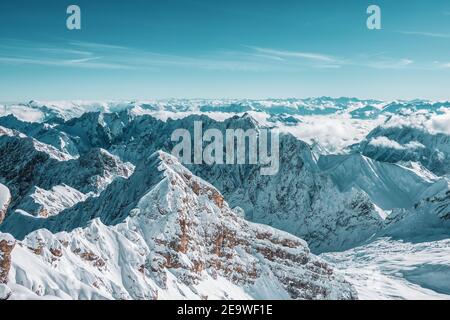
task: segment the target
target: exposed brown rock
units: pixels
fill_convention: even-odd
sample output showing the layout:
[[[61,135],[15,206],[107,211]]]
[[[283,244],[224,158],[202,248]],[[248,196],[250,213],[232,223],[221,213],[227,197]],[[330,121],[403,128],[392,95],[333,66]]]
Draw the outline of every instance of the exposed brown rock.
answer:
[[[195,181],[191,184],[191,187],[193,191],[196,195],[200,195],[200,189],[201,189],[199,184]]]
[[[256,238],[262,240],[268,240],[274,244],[278,245],[282,245],[283,247],[294,248],[301,246],[301,243],[297,241],[290,239],[279,239],[275,238],[273,234],[269,232],[266,232],[262,233],[257,233]]]
[[[104,260],[92,252],[86,252],[80,253],[80,251],[75,253],[79,254],[82,259],[93,263],[94,266],[100,268],[104,266],[106,264]]]
[[[186,253],[188,249],[188,241],[189,243],[188,234],[188,224],[186,220],[180,218],[179,222],[181,230],[181,235],[179,243],[178,250],[179,252]]]
[[[0,283],[5,284],[6,284],[8,280],[8,276],[11,265],[11,253],[16,243],[12,243],[6,240],[2,240],[1,242],[0,240]]]
[[[37,255],[41,255],[43,251],[43,246],[41,245],[36,248],[28,247],[29,250],[33,252],[33,253]]]
[[[39,216],[45,218],[46,218],[50,215],[49,214],[47,210],[41,210],[38,215]]]
[[[210,199],[214,201],[214,202],[218,207],[222,209],[224,204],[224,197],[219,193],[214,190],[213,194],[211,195]]]
[[[56,248],[50,248],[50,252],[53,253],[51,254],[57,257],[61,257],[62,255],[62,251]]]

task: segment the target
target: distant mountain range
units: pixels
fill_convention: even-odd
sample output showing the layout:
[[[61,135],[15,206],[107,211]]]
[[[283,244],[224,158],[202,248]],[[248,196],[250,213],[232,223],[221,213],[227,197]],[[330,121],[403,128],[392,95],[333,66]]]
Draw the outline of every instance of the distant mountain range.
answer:
[[[373,118],[381,114],[396,114],[410,110],[418,111],[422,110],[436,112],[450,106],[450,102],[446,101],[415,100],[409,101],[400,100],[388,102],[370,99],[318,97],[320,98],[294,99],[239,100],[227,99],[184,99],[137,101],[31,101],[27,103],[16,103],[0,104],[0,113],[8,114],[12,112],[20,117],[32,117],[36,120],[46,120],[52,118],[59,118],[67,120],[78,117],[87,112],[119,112],[125,110],[134,110],[148,113],[161,111],[170,112],[221,112],[228,113],[263,112],[276,115],[283,114],[306,116],[317,115],[330,115],[338,113],[348,113],[355,118]]]

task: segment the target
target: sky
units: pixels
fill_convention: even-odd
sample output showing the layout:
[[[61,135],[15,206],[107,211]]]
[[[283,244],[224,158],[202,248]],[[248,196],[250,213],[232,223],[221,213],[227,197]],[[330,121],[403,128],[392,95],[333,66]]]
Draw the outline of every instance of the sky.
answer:
[[[322,96],[372,98],[388,100],[397,99],[415,99],[450,100],[450,2],[446,0],[158,0],[131,0],[127,1],[93,0],[1,0],[0,5],[0,102],[39,100],[110,100],[188,98],[300,98]],[[382,30],[369,30],[366,25],[368,5],[377,4],[381,10]],[[81,30],[68,30],[66,26],[67,7],[74,4],[81,8]]]

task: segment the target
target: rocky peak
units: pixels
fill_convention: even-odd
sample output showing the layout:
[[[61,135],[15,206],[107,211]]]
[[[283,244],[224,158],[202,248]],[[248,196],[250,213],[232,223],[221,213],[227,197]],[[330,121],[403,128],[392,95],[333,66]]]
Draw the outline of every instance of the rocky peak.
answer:
[[[268,293],[272,288],[278,298],[293,299],[356,299],[355,290],[325,262],[311,254],[306,243],[296,237],[270,227],[254,224],[244,220],[230,208],[218,190],[186,169],[172,156],[160,151],[155,153],[143,164],[137,167],[135,173],[129,179],[115,182],[99,197],[89,199],[77,209],[54,217],[52,224],[45,224],[40,227],[51,230],[56,228],[54,223],[66,221],[68,216],[74,217],[73,221],[94,219],[71,231],[54,234],[42,229],[27,235],[19,249],[32,261],[38,260],[48,265],[55,278],[65,282],[67,277],[83,282],[80,286],[89,288],[90,296],[130,299],[151,299],[169,297],[190,298],[269,298]],[[30,283],[49,281],[45,277],[37,279],[31,273],[29,281],[20,284],[26,286]],[[59,294],[77,295],[80,291],[74,292],[61,284]],[[82,215],[88,207],[95,210],[97,217]],[[43,295],[57,292],[43,290],[36,293]],[[67,269],[68,262],[79,267]],[[123,198],[120,202],[113,202],[118,196]],[[113,220],[110,215],[123,218]],[[21,268],[21,261],[17,261],[17,268]],[[223,288],[234,288],[229,293]]]

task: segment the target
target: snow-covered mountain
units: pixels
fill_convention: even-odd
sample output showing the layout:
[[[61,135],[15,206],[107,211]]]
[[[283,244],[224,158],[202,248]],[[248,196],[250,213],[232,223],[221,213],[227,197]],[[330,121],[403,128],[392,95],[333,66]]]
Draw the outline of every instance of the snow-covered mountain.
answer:
[[[231,206],[243,208],[248,219],[254,222],[266,224],[291,233],[306,240],[314,252],[346,249],[364,241],[380,229],[382,222],[382,218],[363,189],[350,189],[340,192],[329,174],[322,172],[318,166],[310,146],[288,134],[282,134],[280,140],[280,171],[275,177],[260,176],[260,166],[248,165],[218,165],[212,166],[202,165],[188,166],[194,173],[216,186],[224,195]],[[129,112],[125,111],[118,114],[89,113],[55,127],[72,137],[78,152],[83,155],[79,159],[84,159],[83,151],[96,147],[108,148],[110,152],[125,160],[137,165],[154,152],[160,149],[170,152],[174,145],[170,138],[173,131],[178,128],[184,128],[192,132],[196,121],[201,121],[204,129],[214,128],[223,132],[227,129],[259,129],[262,125],[248,114],[217,121],[203,115],[190,115],[181,119],[163,121],[148,115],[130,116]],[[24,125],[18,125],[16,121],[12,127],[18,129]],[[83,191],[79,186],[71,185],[77,189]],[[28,208],[23,205],[19,209]]]
[[[0,165],[0,176],[5,182],[14,197],[11,203],[11,209],[26,209],[30,214],[44,216],[55,213],[50,207],[65,208],[85,199],[88,194],[98,194],[117,177],[129,177],[133,171],[134,167],[131,163],[124,163],[116,157],[110,154],[106,150],[93,148],[78,158],[74,158],[66,153],[16,131],[0,127],[0,151],[2,158]]]
[[[337,274],[323,261],[310,253],[305,242],[295,237],[268,227],[247,222],[230,209],[220,193],[211,185],[196,177],[186,169],[173,157],[158,151],[127,180],[111,184],[102,195],[57,216],[46,219],[27,218],[33,223],[40,224],[55,233],[43,229],[27,234],[24,240],[16,243],[14,249],[5,250],[2,257],[12,260],[9,270],[2,270],[8,274],[8,285],[13,291],[11,298],[21,298],[23,294],[35,294],[41,297],[53,296],[61,298],[88,299],[154,299],[158,298],[221,299],[255,298],[304,299],[348,299],[357,298],[354,289]],[[128,209],[121,215],[114,215],[122,205]],[[128,193],[121,193],[126,185]]]
[[[204,114],[216,120],[223,120],[232,116],[247,113],[270,126],[275,126],[311,144],[319,144],[321,149],[331,153],[342,152],[343,149],[361,141],[371,130],[383,123],[386,118],[394,115],[418,112],[441,112],[450,108],[450,102],[439,102],[422,100],[406,101],[393,101],[365,100],[353,98],[339,98],[321,97],[304,99],[268,99],[264,100],[202,99],[187,100],[183,99],[138,101],[31,101],[27,103],[11,103],[0,105],[0,116],[14,115],[21,120],[35,122],[46,122],[54,125],[62,121],[77,118],[88,112],[111,113],[120,113],[124,111],[131,115],[139,115],[148,114],[165,121],[170,118],[179,119],[194,114]],[[31,136],[40,133],[35,131]]]
[[[442,185],[439,192],[431,196],[425,198],[415,204],[414,208],[408,210],[402,209],[395,209],[392,214],[388,217],[387,226],[383,233],[390,236],[415,241],[423,241],[433,239],[446,239],[450,237],[450,181],[447,181],[446,184]]]
[[[241,207],[244,211],[248,220],[269,225],[296,235],[306,240],[314,252],[334,251],[350,248],[366,240],[380,229],[383,222],[382,218],[369,197],[363,189],[350,188],[341,191],[330,175],[321,171],[308,145],[289,135],[280,137],[280,168],[278,174],[274,176],[260,176],[258,166],[229,166],[225,165],[205,166],[193,166],[193,171],[219,188],[231,205]]]
[[[341,191],[345,191],[355,187],[359,188],[368,194],[373,202],[379,207],[384,210],[391,210],[397,208],[411,208],[422,199],[430,195],[436,194],[442,188],[447,186],[447,179],[437,177],[432,174],[424,175],[422,171],[415,170],[414,167],[410,168],[404,165],[387,163],[374,160],[360,154],[352,154],[348,155],[326,155],[319,158],[319,165],[323,171],[329,173]]]
[[[450,103],[417,100],[386,102],[381,101],[323,97],[311,99],[229,100],[182,100],[115,102],[36,102],[0,105],[0,159],[0,230],[3,241],[0,265],[10,265],[0,288],[0,296],[19,299],[25,297],[92,299],[212,298],[219,299],[252,298],[337,299],[368,298],[450,298],[450,292],[436,280],[448,275],[450,261],[445,253],[449,234]],[[204,130],[251,129],[257,132],[267,128],[280,131],[280,166],[276,176],[261,176],[259,165],[182,165],[168,153],[175,147],[170,135],[177,129],[187,129],[193,136],[194,124],[201,121]],[[383,259],[414,257],[411,251],[425,254],[421,262],[387,263]],[[368,278],[372,270],[379,270],[377,279]],[[328,263],[312,254],[321,254]],[[386,252],[375,255],[377,248]],[[367,281],[378,286],[371,289]]]
[[[370,243],[343,252],[329,253],[320,256],[345,275],[346,279],[356,287],[360,300],[450,300],[450,288],[448,279],[450,270],[450,242],[448,238],[444,240],[413,242],[381,237]]]
[[[354,148],[368,157],[385,162],[393,163],[411,161],[420,163],[429,170],[438,175],[444,175],[450,173],[450,113],[449,109],[440,109],[447,111],[435,113],[429,112],[428,113],[422,112],[411,114],[391,116],[386,122],[379,126],[369,133],[365,139]]]

